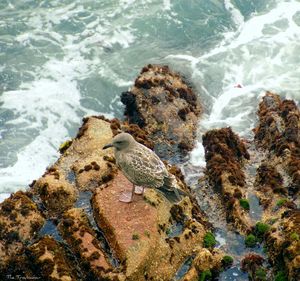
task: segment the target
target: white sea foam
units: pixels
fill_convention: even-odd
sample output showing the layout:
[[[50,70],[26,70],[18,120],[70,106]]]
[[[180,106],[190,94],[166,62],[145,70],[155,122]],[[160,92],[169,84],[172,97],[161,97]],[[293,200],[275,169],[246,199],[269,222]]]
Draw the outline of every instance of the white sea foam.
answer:
[[[0,193],[0,203],[1,203],[6,199],[10,197],[10,193]]]
[[[84,54],[90,52],[91,43],[100,42],[107,46],[118,44],[124,48],[128,47],[135,39],[131,29],[121,24],[120,27],[92,30],[95,25],[91,24],[89,39],[93,36],[94,40],[79,40],[82,34],[74,35],[68,34],[64,36],[53,30],[53,24],[57,24],[79,13],[84,11],[82,6],[77,6],[73,3],[62,8],[56,9],[49,13],[42,10],[37,14],[32,13],[28,20],[28,24],[34,29],[29,32],[25,32],[16,37],[16,41],[29,48],[34,48],[34,42],[46,41],[61,48],[62,59],[51,57],[41,66],[34,70],[35,80],[22,83],[17,90],[4,92],[0,97],[2,108],[14,112],[15,118],[7,121],[6,125],[22,128],[24,132],[34,129],[39,133],[30,142],[17,153],[17,161],[10,166],[0,169],[0,192],[11,192],[25,188],[33,179],[37,178],[44,172],[46,167],[55,161],[58,156],[57,150],[60,144],[69,137],[69,128],[80,125],[82,116],[102,113],[89,110],[81,106],[81,95],[78,85],[78,80],[83,79],[100,67],[100,71],[104,71],[97,56],[90,59],[85,58]],[[129,85],[129,83],[114,73],[112,81],[118,85]],[[102,26],[96,17],[96,26]],[[108,73],[112,71],[107,64]],[[113,115],[104,114],[109,118]],[[89,31],[88,27],[85,32]]]
[[[57,149],[62,141],[68,137],[68,127],[72,123],[80,123],[80,117],[76,111],[80,110],[80,94],[77,88],[75,81],[72,81],[72,76],[68,76],[72,70],[64,68],[62,63],[59,70],[55,68],[55,62],[50,62],[44,66],[47,68],[43,71],[49,75],[53,74],[52,79],[42,78],[29,84],[25,83],[21,85],[20,90],[14,91],[4,92],[0,99],[3,104],[3,108],[9,109],[17,113],[19,117],[7,122],[7,124],[22,125],[22,129],[35,129],[39,130],[39,135],[18,154],[18,159],[15,165],[0,169],[0,178],[1,176],[0,188],[1,192],[5,192],[12,191],[23,188],[35,178],[41,175],[47,166],[58,156]],[[53,76],[58,76],[61,75],[57,81]]]
[[[226,245],[226,238],[222,236],[222,233],[218,232],[216,234],[216,240],[218,241],[219,245],[219,247],[221,247],[225,245]]]
[[[169,0],[163,0],[163,4],[164,10],[171,10],[171,1]]]
[[[240,11],[237,9],[231,1],[232,0],[224,0],[224,5],[227,10],[231,13],[232,17],[232,18],[234,22],[237,26],[243,24],[244,22],[244,18]]]

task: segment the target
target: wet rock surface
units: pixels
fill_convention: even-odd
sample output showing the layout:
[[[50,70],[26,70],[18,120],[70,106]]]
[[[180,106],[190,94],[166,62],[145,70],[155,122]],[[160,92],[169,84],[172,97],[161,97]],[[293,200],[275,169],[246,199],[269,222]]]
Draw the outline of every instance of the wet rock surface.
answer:
[[[188,196],[177,205],[171,205],[164,197],[153,190],[147,190],[144,197],[136,195],[133,204],[125,204],[117,200],[120,192],[120,184],[124,191],[131,190],[132,186],[130,182],[119,172],[114,178],[109,186],[95,191],[92,202],[95,218],[97,223],[101,229],[105,229],[108,241],[117,257],[120,261],[125,272],[126,280],[171,280],[180,266],[187,257],[202,248],[202,242],[205,231],[205,226],[198,220],[192,204]]]
[[[75,264],[67,258],[67,254],[65,251],[63,246],[50,236],[44,236],[37,242],[29,247],[27,251],[27,256],[31,258],[34,264],[34,268],[38,269],[38,274],[45,279],[50,280],[59,280],[70,281],[75,280],[81,278],[76,270]]]
[[[73,208],[64,213],[63,217],[58,226],[58,228],[65,242],[67,242],[69,246],[79,259],[80,262],[85,269],[85,274],[91,276],[95,276],[92,278],[97,278],[97,276],[104,276],[106,271],[107,272],[113,268],[106,259],[104,251],[102,249],[100,241],[98,241],[96,233],[93,229],[89,222],[88,218],[83,209]]]

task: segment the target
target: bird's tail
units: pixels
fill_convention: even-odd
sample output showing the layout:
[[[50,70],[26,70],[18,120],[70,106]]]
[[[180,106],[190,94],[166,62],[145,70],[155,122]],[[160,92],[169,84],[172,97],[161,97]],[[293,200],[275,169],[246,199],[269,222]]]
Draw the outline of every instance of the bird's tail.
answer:
[[[175,187],[175,177],[171,176],[167,177],[165,177],[163,186],[162,186],[157,190],[160,192],[172,203],[177,203],[181,201],[183,197],[187,196],[189,195],[185,192]]]

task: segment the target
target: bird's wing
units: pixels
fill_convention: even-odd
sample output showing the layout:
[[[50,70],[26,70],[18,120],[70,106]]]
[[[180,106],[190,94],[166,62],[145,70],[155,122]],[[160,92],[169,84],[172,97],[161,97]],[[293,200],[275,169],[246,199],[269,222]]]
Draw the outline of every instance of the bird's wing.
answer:
[[[124,153],[120,155],[118,163],[121,169],[124,173],[126,177],[134,183],[141,185],[145,184],[149,184],[149,187],[158,187],[163,184],[163,180],[168,173],[163,163],[155,153],[151,150],[146,147],[141,145],[136,145],[130,152]]]
[[[154,176],[154,175],[158,177],[162,178],[168,174],[168,173],[164,164],[160,159],[153,151],[146,147],[142,145],[140,145],[135,147],[133,155],[134,155],[133,160],[137,165],[143,164],[142,168],[145,172],[150,174]]]

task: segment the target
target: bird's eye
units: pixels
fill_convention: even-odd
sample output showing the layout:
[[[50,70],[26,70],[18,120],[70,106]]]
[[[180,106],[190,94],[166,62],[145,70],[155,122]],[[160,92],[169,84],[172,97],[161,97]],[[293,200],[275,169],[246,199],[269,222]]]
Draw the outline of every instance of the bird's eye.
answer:
[[[119,144],[123,143],[121,142],[123,141],[117,141],[114,143]]]

